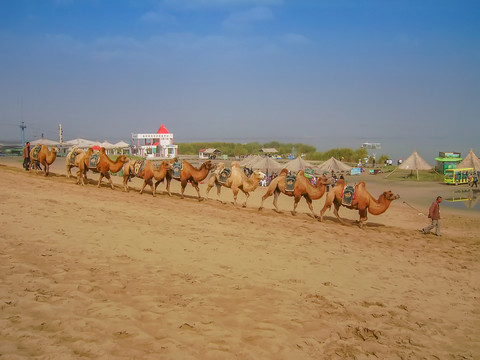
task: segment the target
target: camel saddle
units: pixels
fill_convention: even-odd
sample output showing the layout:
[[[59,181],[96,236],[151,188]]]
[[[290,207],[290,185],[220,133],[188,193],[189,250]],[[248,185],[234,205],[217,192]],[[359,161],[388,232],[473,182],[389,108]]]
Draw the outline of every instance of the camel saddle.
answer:
[[[32,156],[32,160],[33,160],[37,161],[38,159],[38,155],[41,149],[41,145],[39,143],[37,146],[36,144],[32,150],[33,152]]]
[[[229,168],[224,168],[219,174],[218,181],[223,184],[225,183],[230,176],[231,174],[231,169]]]
[[[291,174],[286,176],[286,180],[285,191],[294,191],[294,187],[296,180],[296,174]]]
[[[91,168],[96,168],[99,161],[100,155],[99,153],[94,153],[90,155],[88,162],[88,167]]]
[[[179,162],[177,161],[172,164],[172,177],[176,179],[179,179],[181,174],[181,171],[183,167],[183,162]]]
[[[139,176],[140,173],[144,170],[145,166],[145,161],[143,160],[136,160],[134,163],[132,168],[131,169],[131,176]]]
[[[81,152],[77,150],[79,149],[76,149],[67,155],[67,160],[69,165],[75,165],[75,160],[76,156]]]
[[[347,206],[352,206],[353,201],[356,197],[356,187],[350,185],[344,187],[342,197],[342,205]]]

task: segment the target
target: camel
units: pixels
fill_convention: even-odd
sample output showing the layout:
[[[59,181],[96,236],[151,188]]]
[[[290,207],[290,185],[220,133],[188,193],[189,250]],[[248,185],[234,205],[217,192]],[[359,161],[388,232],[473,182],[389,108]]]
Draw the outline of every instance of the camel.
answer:
[[[50,151],[47,146],[38,144],[40,145],[36,145],[31,149],[30,154],[31,163],[30,164],[30,169],[35,169],[38,174],[37,165],[38,163],[44,166],[44,172],[47,177],[49,173],[49,167],[55,160],[57,156],[58,151],[58,147],[52,147]]]
[[[112,189],[114,189],[113,183],[110,176],[110,172],[115,173],[121,170],[124,164],[130,160],[124,155],[120,155],[114,162],[107,156],[105,152],[105,148],[102,147],[99,153],[97,153],[98,157],[98,163],[93,167],[90,163],[90,158],[95,154],[92,148],[89,148],[83,159],[80,163],[77,179],[77,183],[82,183],[80,184],[85,185],[87,171],[90,170],[100,173],[100,175],[97,187],[100,187],[103,177],[107,178]]]
[[[220,195],[222,185],[228,188],[231,188],[234,196],[234,205],[237,205],[237,198],[239,190],[240,190],[244,193],[246,197],[242,207],[246,207],[246,204],[249,197],[249,193],[254,191],[259,185],[260,181],[264,179],[266,175],[262,172],[256,169],[248,178],[247,176],[237,162],[232,163],[231,173],[227,180],[223,184],[219,182],[219,176],[220,172],[216,171],[210,179],[207,188],[206,193],[208,199],[208,193],[213,186],[217,185],[217,196]],[[222,166],[224,163],[220,163],[217,167]]]
[[[365,182],[361,181],[356,186],[356,194],[350,206],[343,205],[342,202],[343,191],[346,184],[343,179],[339,179],[334,187],[327,194],[324,207],[320,212],[320,221],[322,221],[324,213],[330,208],[333,203],[334,207],[334,213],[335,215],[341,223],[345,224],[345,220],[341,219],[338,213],[340,206],[344,206],[350,209],[357,210],[359,211],[359,225],[362,229],[368,219],[367,215],[367,211],[373,215],[380,215],[386,211],[392,201],[397,199],[401,196],[392,193],[392,191],[386,191],[381,194],[377,200],[367,191]]]
[[[171,162],[166,160],[162,161],[158,168],[155,168],[154,164],[149,160],[139,160],[135,161],[130,161],[124,165],[123,179],[124,191],[128,192],[128,181],[133,177],[138,177],[144,180],[142,188],[139,193],[142,194],[144,189],[148,183],[151,188],[152,194],[155,198],[156,194],[156,186],[154,187],[152,178],[153,179],[157,180],[157,184],[163,180],[172,166]]]
[[[67,177],[68,179],[72,177],[71,170],[74,167],[79,167],[80,162],[83,160],[83,156],[85,155],[85,151],[84,150],[80,148],[75,147],[67,154],[66,159],[66,163]]]
[[[326,190],[326,186],[330,184],[330,181],[325,177],[320,177],[315,185],[312,185],[309,179],[305,175],[303,169],[297,172],[293,191],[286,191],[286,183],[288,170],[283,168],[280,173],[269,185],[265,194],[263,195],[261,204],[259,210],[263,209],[263,203],[265,199],[274,194],[273,204],[277,212],[280,212],[277,203],[280,193],[294,197],[294,206],[292,211],[292,215],[296,215],[296,209],[301,198],[304,197],[313,216],[317,218],[314,212],[312,201],[319,199],[323,196]]]
[[[198,169],[192,166],[189,162],[184,160],[182,163],[182,167],[179,178],[174,178],[181,182],[181,198],[184,199],[184,193],[186,185],[189,181],[196,190],[198,195],[198,200],[200,201],[203,199],[201,198],[198,183],[204,180],[208,175],[210,171],[216,167],[210,160],[205,161]],[[169,196],[172,196],[170,190],[170,183],[173,176],[172,170],[169,170],[166,177],[167,182],[166,189]],[[155,187],[162,181],[158,181],[155,185]]]

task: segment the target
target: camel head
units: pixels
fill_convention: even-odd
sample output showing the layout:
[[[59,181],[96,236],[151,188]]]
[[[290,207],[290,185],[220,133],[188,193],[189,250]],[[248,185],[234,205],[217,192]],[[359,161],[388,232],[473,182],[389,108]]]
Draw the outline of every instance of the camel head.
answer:
[[[395,194],[391,191],[386,191],[383,193],[383,197],[387,200],[392,201],[400,198],[400,195],[396,194]]]
[[[266,179],[265,178],[266,176],[267,175],[259,170],[255,170],[252,174],[251,176],[253,176],[259,179],[260,180]]]
[[[160,164],[159,168],[162,168],[168,170],[172,169],[173,164],[169,160],[165,160]]]
[[[123,155],[120,155],[117,159],[117,161],[124,163],[126,163],[130,161],[130,160],[127,156]],[[103,147],[102,149],[104,149]]]
[[[215,164],[210,160],[208,160],[203,163],[203,166],[205,166],[205,168],[209,171],[216,168]]]
[[[54,147],[51,148],[51,152],[58,153],[59,149],[58,148],[54,146]]]

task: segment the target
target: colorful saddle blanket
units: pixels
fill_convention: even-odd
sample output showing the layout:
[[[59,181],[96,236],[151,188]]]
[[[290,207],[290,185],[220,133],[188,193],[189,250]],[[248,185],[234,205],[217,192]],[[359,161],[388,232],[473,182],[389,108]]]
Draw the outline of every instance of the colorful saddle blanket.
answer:
[[[343,191],[342,200],[342,205],[347,206],[352,206],[353,201],[355,198],[355,191],[357,189],[353,186],[345,186]]]
[[[183,162],[179,162],[177,161],[172,164],[172,177],[177,179],[180,178],[182,167],[183,169]]]
[[[145,161],[143,160],[136,160],[131,168],[131,176],[139,176],[141,172],[145,169]]]
[[[32,150],[32,160],[37,161],[38,161],[38,155],[40,151],[42,146],[39,143],[37,146],[36,144]]]
[[[75,165],[75,160],[76,156],[81,152],[77,149],[72,150],[67,156],[67,161],[69,165]]]
[[[229,168],[224,168],[219,174],[219,179],[218,179],[221,184],[225,183],[230,176],[231,174],[231,169]]]
[[[88,167],[91,168],[96,168],[99,161],[100,154],[98,153],[94,153],[90,155],[88,163]]]
[[[296,174],[286,175],[286,183],[285,190],[288,191],[294,191],[294,187],[296,179]]]

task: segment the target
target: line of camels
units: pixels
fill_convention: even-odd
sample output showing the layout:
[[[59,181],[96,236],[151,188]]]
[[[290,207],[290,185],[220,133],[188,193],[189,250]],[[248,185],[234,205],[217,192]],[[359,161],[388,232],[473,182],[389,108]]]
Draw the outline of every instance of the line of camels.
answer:
[[[148,184],[154,197],[158,185],[162,182],[166,182],[166,191],[171,197],[170,186],[172,178],[181,182],[181,198],[183,199],[186,186],[190,182],[197,192],[198,200],[203,200],[200,194],[199,184],[211,173],[206,190],[206,198],[209,199],[209,192],[215,185],[217,189],[217,198],[221,193],[221,188],[226,187],[231,189],[233,193],[234,205],[237,205],[237,196],[241,190],[245,195],[245,200],[241,206],[246,207],[250,192],[254,191],[265,177],[264,173],[256,169],[249,177],[236,161],[231,164],[230,175],[225,181],[221,181],[221,175],[225,167],[223,163],[215,164],[209,159],[196,168],[186,160],[182,161],[182,167],[178,177],[173,176],[172,166],[177,159],[163,160],[157,168],[150,160],[131,160],[124,155],[119,155],[115,161],[109,158],[104,149],[96,150],[90,147],[87,151],[77,148],[73,148],[66,157],[67,179],[72,177],[71,171],[74,167],[79,169],[76,174],[77,184],[85,185],[87,181],[87,174],[89,170],[100,174],[97,186],[100,187],[104,176],[108,181],[110,187],[114,189],[110,173],[117,173],[123,169],[123,185],[124,191],[129,192],[128,182],[135,177],[143,179],[140,195]],[[283,168],[279,175],[272,180],[262,198],[259,210],[263,209],[263,204],[266,199],[273,195],[273,203],[276,212],[280,212],[277,202],[281,193],[294,198],[292,214],[296,216],[296,209],[301,198],[305,199],[313,217],[322,222],[326,211],[333,205],[334,216],[343,224],[347,223],[340,217],[338,212],[341,206],[354,210],[358,210],[359,216],[358,223],[361,229],[368,220],[367,213],[378,215],[384,213],[389,207],[392,201],[400,197],[391,191],[385,191],[376,199],[367,191],[365,182],[361,181],[355,187],[355,196],[350,204],[343,204],[343,194],[346,184],[344,179],[339,179],[325,197],[325,203],[318,216],[314,213],[312,201],[322,198],[331,182],[324,176],[319,178],[314,186],[301,170],[297,172],[295,183],[292,190],[287,189],[287,180],[288,170]],[[43,165],[45,175],[49,174],[49,166],[55,161],[58,150],[55,146],[49,150],[47,146],[42,145],[40,150],[31,149],[31,169],[37,169],[36,163]],[[92,163],[91,158],[97,160]]]

